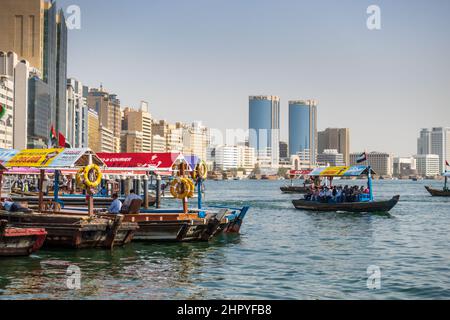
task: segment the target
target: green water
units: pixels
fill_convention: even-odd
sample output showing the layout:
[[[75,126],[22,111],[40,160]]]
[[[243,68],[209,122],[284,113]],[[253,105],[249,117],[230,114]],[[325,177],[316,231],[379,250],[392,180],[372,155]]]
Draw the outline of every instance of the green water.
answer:
[[[291,202],[296,196],[280,194],[279,187],[286,182],[274,181],[228,181],[207,183],[206,201],[211,204],[225,204],[233,206],[248,204],[252,206],[239,236],[222,236],[208,243],[160,244],[133,243],[123,248],[118,248],[111,252],[103,250],[57,251],[44,250],[25,258],[1,258],[0,263],[0,299],[388,299],[429,299],[450,298],[450,198],[431,198],[424,188],[425,183],[440,188],[443,183],[431,181],[375,181],[376,198],[387,199],[399,193],[402,197],[400,202],[389,215],[318,213],[305,212],[293,209]],[[81,290],[67,289],[67,273],[68,266],[78,266],[81,271]],[[381,269],[381,288],[373,290],[367,287],[367,268],[373,264]]]

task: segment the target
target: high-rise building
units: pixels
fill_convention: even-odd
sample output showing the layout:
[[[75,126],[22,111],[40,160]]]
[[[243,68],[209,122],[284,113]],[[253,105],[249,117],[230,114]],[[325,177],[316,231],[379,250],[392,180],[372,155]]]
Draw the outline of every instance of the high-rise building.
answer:
[[[135,132],[140,132],[142,135],[142,150],[139,152],[152,152],[152,118],[150,113],[148,112],[148,108],[145,104],[141,104],[141,109],[137,110],[130,108],[125,108],[123,112],[122,130],[131,133],[133,136]]]
[[[417,144],[417,154],[419,155],[430,154],[431,152],[431,130],[427,129],[422,129],[420,132]]]
[[[2,0],[0,6],[0,51],[15,52],[20,60],[25,60],[29,61],[29,66],[36,69],[34,77],[41,77],[46,86],[39,84],[39,94],[43,95],[43,90],[47,90],[47,95],[49,96],[48,107],[50,111],[48,115],[47,140],[52,124],[57,131],[66,135],[67,113],[66,99],[67,61],[67,29],[63,10],[57,11],[56,3],[43,0]],[[42,144],[41,139],[31,135],[26,142],[29,147],[41,147],[48,144]],[[30,108],[35,108],[40,102],[29,100]],[[43,123],[30,123],[26,126],[41,127]],[[33,79],[33,86],[38,83]],[[24,140],[17,144],[24,145]],[[37,117],[27,119],[37,119]]]
[[[66,141],[74,148],[84,148],[88,146],[88,109],[86,99],[83,92],[83,88],[82,83],[72,78],[67,80],[67,130]]]
[[[406,177],[411,176],[417,174],[416,165],[416,159],[413,157],[395,157],[393,160],[393,175],[397,177]]]
[[[52,98],[49,92],[51,91],[48,84],[36,76],[29,79],[28,113],[28,131],[27,148],[36,149],[44,149],[48,147],[48,143],[51,124],[51,104]]]
[[[97,152],[101,152],[102,148],[101,147],[100,124],[98,114],[95,110],[91,109],[88,109],[88,146],[92,151]]]
[[[344,158],[343,154],[338,152],[338,150],[334,149],[325,149],[325,150],[317,155],[317,164],[323,165],[328,166],[326,165],[335,166],[345,166]]]
[[[203,126],[201,122],[195,122],[189,125],[183,125],[179,124],[183,129],[183,153],[188,155],[190,154],[198,156],[199,158],[203,160],[207,158],[207,151],[208,143],[209,131],[207,127]]]
[[[110,94],[102,89],[104,88],[102,86],[100,89],[92,88],[89,91],[87,99],[87,103],[89,108],[95,111],[98,115],[99,119],[99,123],[102,127],[107,129],[112,132],[113,140],[113,149],[116,153],[120,152],[120,144],[122,128],[122,114],[120,105],[120,101],[115,94]]]
[[[328,128],[323,131],[318,132],[318,153],[321,154],[326,150],[335,149],[339,153],[343,155],[345,165],[350,165],[350,133],[348,128]]]
[[[317,149],[317,102],[313,100],[299,100],[297,101],[289,101],[289,152],[290,156],[302,154],[303,158],[305,154],[309,154],[309,160],[312,166],[316,163]]]
[[[267,166],[273,168],[277,168],[279,165],[280,119],[280,98],[277,96],[249,96],[249,146],[255,149],[257,156],[257,160],[262,167]]]
[[[121,138],[121,152],[128,153],[138,153],[142,152],[143,148],[143,133],[140,131],[122,131]]]
[[[425,155],[429,154],[434,155],[438,155],[440,164],[439,169],[441,173],[445,171],[446,167],[446,161],[450,161],[450,128],[442,127],[435,127],[430,130],[428,129],[423,129],[420,131],[420,135],[418,139],[418,149],[417,151],[418,155]]]
[[[256,160],[255,149],[250,147],[246,145],[239,145],[237,146],[238,152],[238,169],[242,168],[243,169],[247,169],[245,170],[250,171],[255,168]]]
[[[367,161],[362,164],[370,165],[375,172],[376,172],[378,176],[392,176],[393,172],[393,167],[392,163],[393,158],[391,154],[382,152],[371,152],[367,154]],[[361,151],[357,153],[350,153],[350,165],[353,166],[358,165],[357,160],[362,153]]]
[[[166,152],[166,139],[163,137],[159,135],[153,135],[152,140],[152,152],[155,153],[162,153]]]
[[[279,146],[280,159],[288,159],[289,157],[288,144],[286,142],[280,141]]]
[[[152,129],[152,133],[155,137],[157,135],[163,137],[165,140],[165,144],[166,148],[165,152],[182,152],[183,148],[183,125],[180,123],[175,124],[171,124],[164,120],[158,121],[153,121]]]
[[[440,159],[439,155],[429,154],[420,154],[422,155],[417,155],[414,157],[416,161],[416,165],[418,174],[424,177],[432,177],[440,175],[441,172],[440,167]]]

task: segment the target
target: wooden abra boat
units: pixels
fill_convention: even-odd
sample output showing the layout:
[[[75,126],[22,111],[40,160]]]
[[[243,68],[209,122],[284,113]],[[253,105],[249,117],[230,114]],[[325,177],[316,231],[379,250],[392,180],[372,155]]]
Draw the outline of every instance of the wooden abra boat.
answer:
[[[355,177],[363,175],[367,175],[368,179],[368,184],[369,194],[360,195],[358,202],[339,202],[333,201],[325,202],[302,199],[293,201],[293,204],[296,209],[302,210],[326,212],[326,211],[337,212],[354,212],[358,213],[365,212],[388,212],[399,202],[400,196],[398,195],[387,201],[375,201],[373,196],[372,177],[375,173],[370,166],[360,166],[346,167],[336,167],[318,168],[309,173],[310,177],[321,178],[328,178],[331,186],[334,177]]]
[[[428,186],[425,186],[425,188],[432,196],[437,197],[450,197],[450,190],[442,190],[434,189]]]
[[[450,190],[448,187],[448,177],[450,177],[450,172],[445,171],[445,172],[443,175],[445,178],[444,188],[442,190],[434,189],[428,186],[425,186],[426,190],[433,196],[438,197],[450,197]]]
[[[27,256],[34,252],[38,251],[42,246],[45,240],[47,234],[45,229],[27,229],[7,228],[7,221],[1,219],[0,224],[0,256]]]
[[[360,202],[328,203],[322,203],[313,201],[301,200],[294,200],[293,203],[296,209],[306,210],[311,211],[318,211],[325,212],[329,211],[340,212],[354,212],[358,213],[365,212],[388,212],[399,202],[400,196],[396,195],[391,200],[385,201]]]
[[[63,214],[45,213],[15,213],[4,211],[0,211],[0,219],[7,220],[10,226],[21,228],[45,228],[47,235],[44,246],[49,247],[72,248],[78,249],[85,248],[111,248],[115,246],[121,246],[131,242],[134,233],[138,228],[137,224],[123,222],[123,215],[115,216],[114,220],[102,217]]]
[[[307,192],[310,188],[309,186],[284,186],[279,189],[284,193],[294,193],[303,194]]]

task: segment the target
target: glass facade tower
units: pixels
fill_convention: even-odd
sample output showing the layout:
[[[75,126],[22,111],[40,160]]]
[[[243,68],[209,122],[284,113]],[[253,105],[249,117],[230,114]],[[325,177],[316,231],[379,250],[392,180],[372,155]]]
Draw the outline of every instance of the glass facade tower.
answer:
[[[289,101],[289,155],[299,155],[303,160],[310,161],[311,165],[315,165],[317,154],[317,101],[309,100],[304,101],[300,100],[301,101]]]
[[[257,155],[257,159],[261,166],[278,167],[279,163],[280,121],[280,98],[276,96],[251,96],[249,99],[249,146],[255,149]]]

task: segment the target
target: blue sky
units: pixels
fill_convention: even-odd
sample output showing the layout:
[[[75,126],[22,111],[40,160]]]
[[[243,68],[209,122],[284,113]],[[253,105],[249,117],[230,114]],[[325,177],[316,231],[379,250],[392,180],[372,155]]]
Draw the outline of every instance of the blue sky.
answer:
[[[69,32],[69,75],[90,86],[98,86],[101,82],[106,89],[117,94],[125,106],[137,107],[142,98],[150,102],[151,112],[155,118],[173,121],[188,121],[201,120],[208,126],[221,129],[230,128],[248,128],[248,96],[260,94],[280,95],[282,107],[282,138],[287,139],[287,105],[289,99],[315,99],[319,101],[318,118],[319,129],[330,127],[349,127],[351,131],[351,151],[369,150],[387,151],[400,155],[410,155],[416,153],[416,140],[420,127],[450,126],[450,0],[417,1],[409,0],[372,1],[360,0],[321,1],[215,0],[136,0],[122,1],[100,0],[61,0],[57,3],[64,8],[73,3],[81,7],[81,29]],[[370,31],[366,28],[367,6],[377,4],[381,9],[382,30]]]

